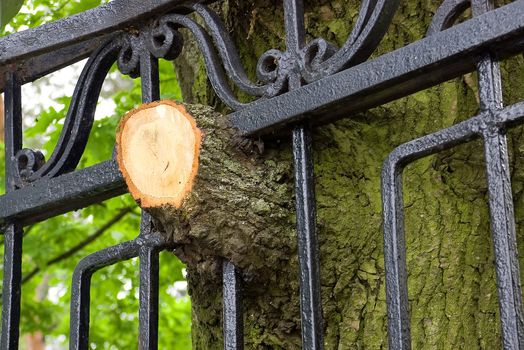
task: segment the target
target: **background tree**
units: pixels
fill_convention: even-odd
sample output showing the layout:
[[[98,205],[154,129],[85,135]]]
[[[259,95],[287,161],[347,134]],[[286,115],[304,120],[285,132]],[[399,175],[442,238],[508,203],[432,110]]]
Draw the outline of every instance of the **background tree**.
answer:
[[[321,253],[321,277],[326,349],[376,349],[387,347],[386,316],[380,186],[381,166],[386,157],[397,145],[464,120],[478,113],[478,91],[476,74],[472,73],[427,90],[315,130],[314,141],[319,237]],[[500,329],[491,236],[489,228],[486,184],[481,143],[475,142],[423,159],[408,167],[405,173],[405,212],[409,294],[413,345],[415,349],[500,348]],[[300,344],[299,298],[295,236],[281,226],[275,226],[270,237],[254,236],[238,265],[248,270],[245,303],[245,329],[247,348],[268,349],[298,349]],[[283,10],[279,1],[224,1],[220,9],[247,69],[253,75],[256,59],[269,48],[284,49]],[[189,281],[193,305],[193,341],[197,349],[220,348],[220,296],[207,293],[214,283],[218,289],[220,281],[212,269],[188,259]],[[360,1],[306,0],[306,27],[309,38],[323,37],[340,45],[344,42],[357,18]],[[375,53],[375,57],[423,38],[439,1],[403,1],[387,34]],[[199,53],[194,43],[189,42],[176,64],[185,101],[214,106],[215,110],[226,111],[214,95],[207,80],[202,59],[195,59]],[[512,177],[520,250],[523,242],[523,166],[522,127],[510,131]],[[505,103],[509,104],[524,98],[524,72],[522,55],[503,63]],[[266,140],[264,162],[277,162],[284,170],[280,181],[291,182],[290,139],[283,138]],[[217,254],[235,259],[235,250],[223,244],[211,234],[197,244],[216,247]],[[265,253],[266,260],[258,260],[260,251]],[[293,212],[289,208],[289,224],[293,222]]]

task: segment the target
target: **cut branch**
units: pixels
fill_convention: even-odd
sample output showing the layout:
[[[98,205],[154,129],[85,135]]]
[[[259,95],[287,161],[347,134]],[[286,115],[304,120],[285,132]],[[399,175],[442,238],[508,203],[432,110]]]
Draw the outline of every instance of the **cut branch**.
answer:
[[[164,205],[171,205],[177,208],[181,206],[186,195],[191,191],[198,168],[198,162],[201,140],[201,132],[196,126],[195,120],[188,114],[183,106],[169,101],[163,101],[144,105],[126,115],[120,125],[117,135],[117,157],[121,170],[128,185],[129,191],[142,208],[158,207]]]
[[[194,327],[214,330],[222,311],[221,293],[209,293],[213,290],[221,290],[223,261],[228,260],[241,269],[244,276],[249,277],[250,283],[244,285],[246,301],[261,293],[267,292],[267,298],[274,300],[275,295],[266,289],[286,281],[286,289],[296,288],[290,295],[298,294],[298,283],[287,283],[290,269],[290,256],[295,256],[296,244],[294,226],[291,153],[275,147],[269,147],[262,153],[263,148],[260,142],[240,137],[237,130],[230,125],[227,117],[214,112],[211,108],[197,105],[187,105],[180,113],[191,116],[202,135],[197,158],[186,157],[186,164],[178,164],[169,175],[179,179],[181,169],[197,169],[187,178],[192,184],[184,195],[180,193],[180,183],[162,175],[168,161],[181,160],[180,152],[189,155],[193,145],[197,128],[187,128],[174,139],[169,139],[170,132],[164,128],[179,128],[175,122],[166,123],[164,101],[156,104],[143,106],[124,118],[120,127],[118,154],[119,166],[134,197],[155,220],[156,231],[163,233],[168,241],[176,247],[175,254],[187,264],[189,290],[193,305],[200,305],[193,312]],[[279,315],[275,314],[273,319],[280,323],[282,309],[286,309],[286,331],[300,328],[291,311],[296,306],[287,299],[279,297]],[[218,333],[215,340],[198,340],[199,348],[207,349],[216,348],[220,342]],[[245,304],[246,308],[255,314],[268,314],[262,308],[274,308],[268,301],[265,306]],[[152,125],[158,125],[155,138],[143,130],[153,130]],[[147,156],[139,156],[140,150],[148,150]],[[146,184],[141,187],[135,185],[140,181]],[[150,197],[156,200],[155,204],[151,205]],[[197,335],[203,333],[193,328]],[[177,148],[168,145],[184,145]],[[145,115],[140,116],[141,111],[146,111]]]
[[[239,136],[238,131],[230,125],[226,117],[216,113],[208,107],[178,105],[168,100],[144,105],[126,115],[120,124],[117,137],[117,159],[129,189],[136,201],[155,218],[158,227],[178,248],[177,255],[189,265],[213,270],[222,266],[219,258],[226,258],[245,270],[254,271],[266,265],[265,249],[257,249],[257,244],[271,245],[283,238],[276,236],[284,232],[287,241],[293,226],[289,222],[292,197],[289,183],[279,181],[289,170],[287,161],[285,169],[278,166],[278,155],[272,155],[271,161],[266,162],[260,153],[261,145]]]

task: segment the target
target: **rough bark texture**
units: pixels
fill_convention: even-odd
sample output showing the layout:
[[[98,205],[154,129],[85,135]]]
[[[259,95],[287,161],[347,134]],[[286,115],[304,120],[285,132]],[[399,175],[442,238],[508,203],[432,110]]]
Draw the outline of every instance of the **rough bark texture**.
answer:
[[[395,146],[473,116],[478,110],[476,74],[469,74],[463,77],[348,119],[316,129],[314,138],[319,237],[321,248],[322,290],[326,349],[378,349],[387,347],[380,185],[381,163]],[[473,142],[416,162],[405,172],[406,240],[408,252],[409,292],[413,349],[495,349],[501,346],[492,244],[489,228],[484,161],[480,143]],[[288,139],[266,141],[262,163],[277,171],[282,193],[278,200],[282,215],[276,222],[267,206],[273,198],[260,196],[260,205],[252,202],[259,194],[237,204],[240,211],[258,210],[267,223],[262,239],[231,246],[221,244],[221,233],[231,213],[218,210],[199,230],[208,244],[203,255],[185,252],[181,255],[188,262],[189,284],[193,302],[193,336],[195,349],[221,349],[221,299],[219,274],[214,272],[212,256],[237,256],[243,266],[256,265],[249,273],[245,302],[245,321],[246,349],[299,349],[300,345],[296,241],[292,228],[293,216],[286,206],[292,203],[290,185],[291,179],[290,144]],[[258,56],[270,47],[283,48],[282,11],[280,2],[267,0],[247,1],[230,0],[224,3],[222,10],[248,69],[252,73]],[[311,37],[321,36],[339,44],[344,41],[357,17],[360,1],[314,0],[307,2],[306,26]],[[392,26],[375,55],[390,51],[422,38],[439,1],[403,1]],[[202,61],[195,61],[195,48],[190,45],[179,60],[178,72],[187,102],[208,104],[223,109],[216,101],[206,80]],[[520,252],[524,249],[522,223],[524,219],[524,151],[521,127],[510,133],[512,175]],[[522,99],[524,78],[523,60],[520,56],[503,64],[506,104]],[[215,182],[223,175],[217,174]]]
[[[195,306],[193,317],[196,331],[195,343],[198,348],[206,349],[221,348],[221,329],[219,325],[221,310],[221,268],[223,259],[227,259],[243,269],[244,276],[249,282],[249,294],[256,295],[260,293],[259,284],[281,292],[285,285],[279,285],[279,279],[288,282],[287,273],[291,251],[290,243],[293,239],[293,205],[290,160],[270,149],[262,158],[260,154],[261,144],[240,138],[224,116],[216,113],[209,107],[188,105],[187,110],[194,118],[202,134],[198,172],[191,191],[184,199],[182,206],[178,209],[171,205],[147,208],[178,248],[174,251],[190,267],[188,277],[192,287],[191,291]],[[275,299],[271,308],[276,308],[271,318],[278,321],[277,311],[286,312],[292,317],[296,312],[292,305],[281,304]],[[255,317],[267,317],[272,312],[264,307],[256,312]],[[294,327],[297,322],[291,322],[289,326]]]

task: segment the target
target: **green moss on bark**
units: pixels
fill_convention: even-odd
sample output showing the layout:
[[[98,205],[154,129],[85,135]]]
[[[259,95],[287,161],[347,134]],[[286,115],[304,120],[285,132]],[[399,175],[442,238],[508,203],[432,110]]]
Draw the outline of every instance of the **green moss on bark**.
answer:
[[[321,253],[322,290],[326,349],[379,349],[387,347],[380,176],[382,162],[394,148],[402,143],[451,125],[478,113],[478,99],[475,73],[462,77],[339,122],[316,129],[314,139],[319,238]],[[489,229],[486,183],[481,143],[473,142],[416,162],[406,169],[404,181],[406,235],[413,349],[491,349],[501,347],[492,245]],[[276,267],[268,262],[266,268],[271,274],[248,279],[246,297],[246,349],[296,349],[300,348],[297,263],[295,237],[289,237],[278,237],[279,246],[274,251],[285,250],[289,260]],[[229,0],[224,8],[232,34],[249,71],[252,75],[258,56],[269,47],[282,48],[283,42],[281,29],[269,31],[268,26],[283,23],[281,5],[268,0],[246,2]],[[341,45],[357,17],[360,1],[316,0],[307,2],[306,20],[309,37],[323,37]],[[220,348],[220,295],[209,293],[209,281],[196,274],[190,275],[194,314],[193,335],[198,349]],[[390,29],[374,55],[386,53],[422,38],[439,2],[419,1],[403,2]],[[522,129],[518,128],[509,134],[519,249],[524,249],[522,223],[524,219],[524,151]],[[512,103],[524,98],[524,60],[519,56],[504,64],[505,102]],[[265,161],[291,165],[289,138],[266,142]],[[214,105],[217,101],[206,96],[190,101]],[[196,80],[203,81],[201,69]],[[179,74],[190,71],[183,67]]]

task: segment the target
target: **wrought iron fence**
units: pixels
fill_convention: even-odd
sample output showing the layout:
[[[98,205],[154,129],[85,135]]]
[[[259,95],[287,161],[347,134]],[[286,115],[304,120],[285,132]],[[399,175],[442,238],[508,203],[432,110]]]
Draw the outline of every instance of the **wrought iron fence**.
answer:
[[[383,171],[383,199],[389,343],[391,349],[411,348],[407,295],[405,246],[403,229],[402,170],[409,162],[480,137],[485,148],[490,208],[504,349],[524,349],[524,322],[516,247],[515,228],[505,133],[508,128],[524,123],[524,102],[505,107],[502,103],[499,60],[524,51],[524,1],[518,0],[494,10],[491,0],[444,0],[434,17],[426,38],[371,60],[367,61],[386,31],[398,5],[398,0],[362,1],[359,17],[345,44],[338,48],[322,38],[305,41],[303,0],[284,0],[286,51],[271,49],[260,57],[257,67],[258,82],[251,81],[243,68],[233,43],[219,17],[208,6],[211,1],[177,0],[145,1],[116,0],[93,10],[0,39],[0,91],[5,92],[6,194],[0,197],[0,221],[4,225],[5,247],[1,349],[18,348],[20,308],[23,226],[125,193],[126,187],[115,161],[111,160],[85,169],[75,170],[86,145],[102,83],[115,61],[123,74],[142,78],[142,100],[147,103],[159,99],[158,58],[172,60],[180,53],[183,43],[179,29],[186,28],[194,37],[204,57],[209,79],[220,99],[232,109],[229,119],[244,135],[259,135],[288,128],[293,136],[297,222],[303,349],[323,349],[318,248],[315,230],[315,203],[310,128],[374,107],[432,86],[474,70],[478,71],[482,111],[476,116],[452,127],[401,145],[386,160]],[[168,245],[152,228],[149,216],[145,212],[137,239],[92,254],[80,262],[72,277],[70,349],[88,349],[89,338],[90,279],[94,272],[106,266],[135,257],[140,258],[139,347],[156,350],[158,337],[158,253]],[[59,142],[47,162],[39,151],[22,148],[21,86],[86,57],[90,57],[76,87]],[[242,282],[237,268],[226,261],[223,269],[224,301],[224,348],[243,349]],[[230,83],[257,99],[249,104],[240,103],[231,89]],[[455,20],[470,6],[474,16],[455,26]],[[200,17],[203,28],[189,13]]]

